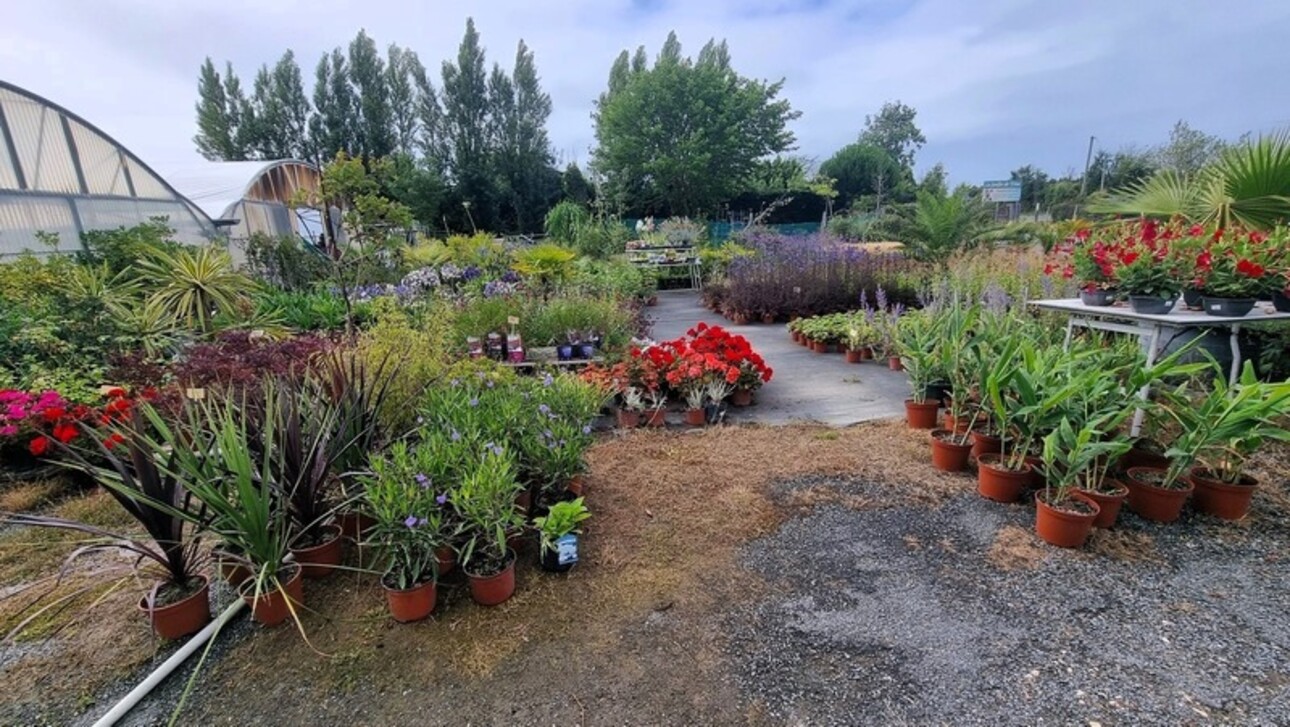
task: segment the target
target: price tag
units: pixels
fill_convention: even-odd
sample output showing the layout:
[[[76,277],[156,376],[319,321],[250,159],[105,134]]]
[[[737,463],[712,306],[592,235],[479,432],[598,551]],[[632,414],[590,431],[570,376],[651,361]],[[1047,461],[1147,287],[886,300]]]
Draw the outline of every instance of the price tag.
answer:
[[[515,316],[508,316],[507,320],[508,324],[513,326],[519,324],[519,318]]]
[[[190,388],[186,390],[186,396],[191,400],[204,400],[205,396],[205,388]]]

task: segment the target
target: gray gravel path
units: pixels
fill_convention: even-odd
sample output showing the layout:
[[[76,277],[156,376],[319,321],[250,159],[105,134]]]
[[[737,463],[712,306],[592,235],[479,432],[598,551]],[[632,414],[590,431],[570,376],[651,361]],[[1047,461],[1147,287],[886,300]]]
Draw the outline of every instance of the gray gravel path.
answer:
[[[646,311],[654,319],[653,334],[658,341],[676,338],[700,321],[717,324],[746,337],[774,370],[774,379],[758,392],[756,402],[752,407],[729,410],[730,421],[782,424],[798,421],[810,421],[839,426],[878,419],[903,416],[908,390],[907,378],[903,373],[890,371],[884,363],[847,364],[841,354],[816,354],[793,342],[783,324],[754,324],[738,326],[699,304],[698,294],[692,291],[664,291],[659,294],[659,305]]]
[[[1036,569],[1003,571],[985,558],[999,529],[1008,525],[1031,528],[1033,507],[1000,505],[966,494],[935,510],[896,509],[859,512],[829,505],[787,522],[778,533],[746,547],[746,564],[785,590],[728,618],[731,658],[747,696],[763,701],[776,722],[818,725],[887,724],[1023,725],[1112,724],[1290,724],[1290,574],[1286,569],[1287,527],[1245,527],[1192,516],[1174,525],[1154,525],[1124,514],[1126,530],[1154,538],[1153,560],[1117,561],[1102,555],[1043,547],[1048,555]],[[839,488],[863,495],[864,483],[842,483]]]

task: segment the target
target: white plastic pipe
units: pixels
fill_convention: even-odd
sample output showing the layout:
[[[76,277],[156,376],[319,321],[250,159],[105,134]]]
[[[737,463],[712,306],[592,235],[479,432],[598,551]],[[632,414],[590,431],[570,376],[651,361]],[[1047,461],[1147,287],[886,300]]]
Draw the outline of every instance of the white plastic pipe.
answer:
[[[190,639],[107,712],[94,723],[93,727],[112,727],[136,705],[190,656],[199,649],[246,605],[243,599],[238,598],[217,618]]]

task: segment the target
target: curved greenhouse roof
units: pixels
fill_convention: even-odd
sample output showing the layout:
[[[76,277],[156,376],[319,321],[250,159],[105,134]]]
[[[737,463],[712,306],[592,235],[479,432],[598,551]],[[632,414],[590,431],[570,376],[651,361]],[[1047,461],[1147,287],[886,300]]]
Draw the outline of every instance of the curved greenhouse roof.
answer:
[[[289,204],[299,190],[318,190],[322,174],[316,166],[299,160],[226,162],[200,161],[166,170],[166,178],[189,199],[220,225],[232,241],[243,240],[255,233],[264,233],[272,236],[301,235],[313,241],[321,230],[316,211],[303,208],[293,209]]]
[[[137,225],[153,217],[165,216],[178,241],[195,244],[216,236],[213,220],[131,152],[86,120],[51,101],[0,80],[0,256],[44,249],[36,233],[56,233],[62,245],[78,245],[81,232]]]

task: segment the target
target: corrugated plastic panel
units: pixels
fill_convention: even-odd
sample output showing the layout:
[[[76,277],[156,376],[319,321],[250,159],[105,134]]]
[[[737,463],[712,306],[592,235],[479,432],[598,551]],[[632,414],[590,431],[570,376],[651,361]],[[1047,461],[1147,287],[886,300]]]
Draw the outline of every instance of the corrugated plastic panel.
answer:
[[[8,146],[4,141],[3,136],[0,134],[0,190],[11,190],[18,189],[18,178],[14,166],[14,162],[9,153]]]
[[[149,200],[129,200],[94,198],[77,198],[75,204],[83,226],[87,230],[132,227],[154,217],[165,217],[168,225],[175,230],[175,239],[183,243],[197,244],[207,241],[210,231],[205,229],[202,222],[197,219],[187,205],[179,201]]]
[[[0,88],[0,97],[18,155],[23,167],[29,189],[51,192],[80,193],[81,189],[61,122],[61,114],[32,100]]]
[[[131,196],[124,171],[120,149],[103,137],[74,120],[68,119],[72,136],[78,152],[89,193],[94,194],[121,196]]]
[[[14,255],[27,250],[43,253],[50,249],[38,240],[36,232],[53,233],[59,235],[60,251],[80,250],[79,231],[76,226],[71,201],[65,198],[24,195],[0,195],[0,256]]]
[[[136,196],[141,198],[160,199],[175,199],[175,195],[157,177],[147,170],[132,157],[127,157],[131,178],[135,188]]]

